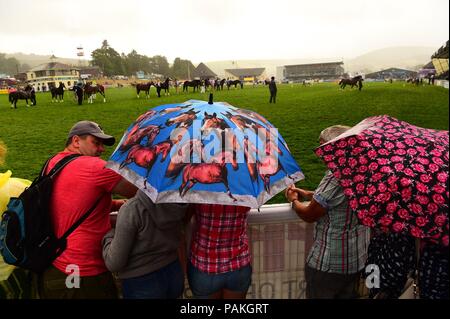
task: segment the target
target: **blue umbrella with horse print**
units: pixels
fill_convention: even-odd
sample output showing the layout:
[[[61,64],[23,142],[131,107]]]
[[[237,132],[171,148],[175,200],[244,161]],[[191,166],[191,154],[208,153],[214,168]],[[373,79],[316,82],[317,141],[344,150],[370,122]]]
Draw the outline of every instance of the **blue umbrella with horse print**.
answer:
[[[178,202],[187,203],[204,203],[246,206],[256,209],[290,185],[304,178],[302,171],[290,153],[286,143],[275,128],[263,117],[255,112],[234,107],[225,102],[212,102],[212,94],[209,101],[190,100],[183,103],[162,105],[151,109],[139,117],[129,126],[108,162],[107,167],[114,170],[141,189],[156,203]]]

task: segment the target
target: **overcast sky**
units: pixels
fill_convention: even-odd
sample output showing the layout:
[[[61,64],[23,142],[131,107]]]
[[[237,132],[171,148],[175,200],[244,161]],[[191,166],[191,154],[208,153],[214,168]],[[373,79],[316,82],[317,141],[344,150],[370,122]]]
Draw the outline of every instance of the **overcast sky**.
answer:
[[[83,47],[87,59],[95,48],[99,48],[104,38],[120,53],[128,53],[134,48],[138,53],[150,56],[159,54],[167,57],[170,64],[176,56],[197,63],[203,61],[255,59],[310,58],[320,59],[333,57],[352,58],[376,49],[394,46],[425,46],[438,48],[449,39],[449,0],[226,0],[128,0],[122,1],[100,0],[0,0],[0,52],[9,53],[19,52],[41,54],[54,54],[59,57],[75,58],[78,45]]]

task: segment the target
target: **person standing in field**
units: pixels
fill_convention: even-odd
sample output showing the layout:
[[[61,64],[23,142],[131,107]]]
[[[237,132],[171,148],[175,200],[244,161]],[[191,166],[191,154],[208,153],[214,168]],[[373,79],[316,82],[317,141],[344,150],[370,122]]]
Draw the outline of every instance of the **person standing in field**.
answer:
[[[269,83],[270,98],[269,103],[272,103],[272,100],[275,105],[276,101],[277,87],[275,81],[275,77],[273,76],[272,75],[271,80]]]

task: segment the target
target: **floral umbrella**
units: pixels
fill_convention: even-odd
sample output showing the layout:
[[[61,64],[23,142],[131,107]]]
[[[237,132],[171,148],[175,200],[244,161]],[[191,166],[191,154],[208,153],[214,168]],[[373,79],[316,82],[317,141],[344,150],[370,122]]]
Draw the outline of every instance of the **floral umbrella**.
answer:
[[[304,178],[302,171],[290,153],[286,143],[275,128],[263,117],[255,112],[238,108],[223,102],[210,102],[192,100],[182,103],[157,106],[138,117],[128,128],[106,166],[116,171],[145,192],[156,203],[176,202],[197,203],[213,203],[227,205],[237,205],[258,208],[289,185]]]
[[[448,188],[449,162],[449,132],[421,128],[385,115],[367,118],[348,131],[329,142],[317,148],[315,152],[326,164],[340,183],[352,209],[356,211],[362,224],[372,227],[379,227],[386,231],[406,232],[415,237],[422,238],[448,246],[449,221],[448,214],[449,192]]]

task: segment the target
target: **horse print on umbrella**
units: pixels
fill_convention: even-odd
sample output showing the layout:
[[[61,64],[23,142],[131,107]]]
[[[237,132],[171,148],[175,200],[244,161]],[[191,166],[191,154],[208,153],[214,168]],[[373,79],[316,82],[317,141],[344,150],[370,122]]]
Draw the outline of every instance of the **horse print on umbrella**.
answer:
[[[171,156],[170,161],[165,173],[165,177],[169,177],[173,179],[176,179],[185,165],[189,163],[193,163],[195,158],[199,159],[204,158],[203,151],[203,144],[201,140],[197,139],[193,139],[186,142],[185,141],[182,145],[178,145],[175,153]]]
[[[254,145],[249,141],[247,135],[244,139],[244,157],[252,180],[255,181],[257,180],[257,176],[258,174],[264,183],[264,187],[267,193],[270,194],[270,177],[276,175],[279,171],[283,171],[289,179],[293,179],[287,172],[282,165],[279,158],[283,153],[276,145],[270,142],[266,142],[265,147],[265,157],[255,159],[253,155],[258,153]],[[249,154],[249,148],[253,153],[254,154]],[[271,151],[275,150],[278,155]]]
[[[209,163],[188,164],[183,167],[182,179],[182,183],[179,188],[180,197],[183,197],[196,183],[209,184],[221,183],[225,185],[227,195],[234,201],[238,200],[233,196],[229,187],[228,178],[228,171],[226,164],[231,162],[232,166],[235,171],[239,168],[236,159],[236,152],[222,151],[209,160]]]
[[[173,141],[168,140],[157,144],[153,146],[143,146],[139,144],[132,146],[129,152],[125,161],[121,163],[119,169],[121,169],[130,164],[133,163],[139,166],[147,169],[144,184],[144,189],[147,189],[147,180],[154,163],[160,154],[162,153],[161,162],[164,162],[171,149],[173,145]]]
[[[193,123],[193,121],[197,118],[196,114],[197,114],[201,111],[194,111],[194,109],[191,109],[186,112],[181,114],[180,115],[173,118],[168,119],[165,124],[168,127],[174,124],[176,124],[177,129],[178,128],[185,128],[190,127]]]
[[[134,146],[138,144],[142,141],[144,137],[148,137],[146,145],[152,144],[154,140],[159,133],[163,126],[150,125],[146,127],[142,128],[139,127],[139,122],[133,126],[133,127],[129,132],[126,137],[122,144],[120,145],[119,150],[123,153],[127,151]]]
[[[139,125],[145,121],[150,119],[157,114],[157,111],[153,110],[150,110],[139,116],[133,124],[137,124]]]
[[[237,109],[234,111],[244,116],[249,117],[254,120],[258,120],[263,123],[266,127],[275,127],[263,117],[259,114],[255,112],[249,110],[243,109]]]
[[[236,125],[241,131],[245,131],[246,128],[254,130],[255,134],[258,130],[259,129],[263,129],[264,127],[256,122],[241,115],[234,115],[227,111],[225,115],[228,119]]]
[[[183,109],[187,108],[191,106],[191,104],[186,104],[188,105],[183,105],[175,107],[163,109],[163,110],[159,112],[159,115],[163,115],[175,112],[180,111]]]

